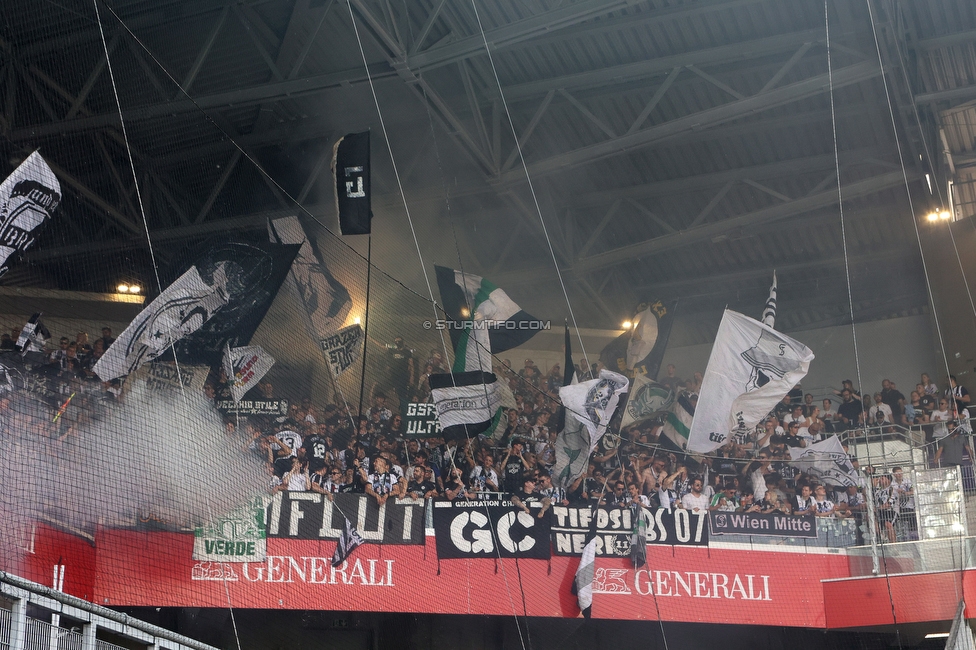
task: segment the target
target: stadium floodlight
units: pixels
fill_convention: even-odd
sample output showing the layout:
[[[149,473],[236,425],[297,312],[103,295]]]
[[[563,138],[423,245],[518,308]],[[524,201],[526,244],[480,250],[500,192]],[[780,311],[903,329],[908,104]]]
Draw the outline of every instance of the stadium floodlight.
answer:
[[[117,292],[120,293],[127,293],[131,290],[130,289],[129,285],[122,283],[117,286]]]

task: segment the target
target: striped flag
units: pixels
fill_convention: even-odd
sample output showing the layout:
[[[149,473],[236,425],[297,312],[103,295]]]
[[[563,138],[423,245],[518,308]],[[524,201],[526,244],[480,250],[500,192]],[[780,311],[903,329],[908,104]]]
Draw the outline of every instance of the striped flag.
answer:
[[[576,571],[574,580],[571,586],[571,593],[577,597],[578,605],[584,618],[590,618],[592,605],[593,585],[595,574],[596,540],[596,528],[597,520],[596,513],[592,512],[590,528],[587,533],[580,561]]]
[[[431,375],[428,380],[445,439],[464,438],[483,433],[496,438],[505,408],[515,408],[514,398],[492,372],[491,354],[505,351],[526,341],[539,330],[528,327],[530,322],[537,322],[508,297],[506,293],[480,276],[466,274],[443,267],[435,267],[438,284],[447,316],[455,322],[450,331],[456,357],[451,372]]]
[[[762,323],[771,328],[774,328],[777,306],[777,282],[775,270],[774,269],[772,283],[767,301],[761,319]]]
[[[662,432],[663,436],[680,450],[686,450],[689,434],[694,417],[695,409],[686,393],[682,393],[672,404],[666,414]]]
[[[336,549],[333,555],[331,562],[332,567],[338,567],[342,564],[355,548],[364,543],[364,541],[349,519],[343,512],[345,523],[343,531],[338,540]]]

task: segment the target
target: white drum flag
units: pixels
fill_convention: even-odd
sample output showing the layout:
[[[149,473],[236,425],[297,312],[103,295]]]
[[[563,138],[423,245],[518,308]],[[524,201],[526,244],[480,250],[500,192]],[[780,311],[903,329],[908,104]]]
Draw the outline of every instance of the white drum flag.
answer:
[[[213,273],[214,285],[209,285],[201,277],[194,265],[140,312],[95,365],[93,369],[102,381],[108,381],[135,371],[142,365],[161,356],[173,343],[198,330],[222,307],[228,303],[227,278],[223,266],[218,267]]]
[[[259,346],[248,346],[233,348],[228,346],[225,351],[223,364],[234,402],[239,402],[246,393],[268,372],[275,362],[274,358]]]
[[[698,402],[688,441],[688,450],[703,453],[711,451],[724,445],[731,434],[744,434],[752,430],[789,391],[806,375],[815,354],[805,345],[753,319],[733,311],[726,310],[717,334],[703,380]]]

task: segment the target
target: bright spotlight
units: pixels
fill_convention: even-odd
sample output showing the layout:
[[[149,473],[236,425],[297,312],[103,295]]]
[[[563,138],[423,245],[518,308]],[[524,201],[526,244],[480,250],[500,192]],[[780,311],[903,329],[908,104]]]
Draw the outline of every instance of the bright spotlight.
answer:
[[[127,293],[130,291],[130,287],[126,284],[119,284],[117,287],[117,292],[120,293]]]
[[[632,327],[632,323],[629,321],[624,321],[622,324],[623,329],[629,329]]]
[[[464,318],[466,318],[470,317],[471,313],[469,308],[465,306],[460,309],[460,315]]]
[[[129,293],[136,294],[140,293],[142,288],[138,285],[130,285],[129,288]]]
[[[361,318],[358,316],[357,316],[353,319],[354,323],[354,324],[358,325],[361,324]]]
[[[946,220],[950,219],[951,215],[949,211],[943,211],[939,213],[939,219],[942,220]]]
[[[926,217],[927,221],[931,222],[935,222],[939,220],[939,214],[936,212],[930,212]]]

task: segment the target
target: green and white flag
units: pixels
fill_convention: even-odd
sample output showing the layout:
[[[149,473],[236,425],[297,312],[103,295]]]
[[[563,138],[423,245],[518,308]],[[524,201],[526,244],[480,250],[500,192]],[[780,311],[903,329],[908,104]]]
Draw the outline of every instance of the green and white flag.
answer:
[[[691,426],[694,418],[695,408],[691,403],[687,394],[681,393],[671,405],[666,414],[662,432],[663,436],[680,450],[686,450]]]
[[[636,375],[622,417],[620,429],[649,418],[662,411],[668,409],[674,400],[674,394],[669,387],[656,382],[645,375]]]
[[[538,331],[538,322],[527,314],[500,289],[483,278],[436,266],[438,284],[448,319],[453,321],[450,331],[455,357],[451,373],[430,375],[429,381],[440,424],[445,438],[466,438],[480,433],[496,439],[500,427],[504,430],[504,410],[515,407],[514,398],[492,372],[491,354],[505,351],[526,341]]]

